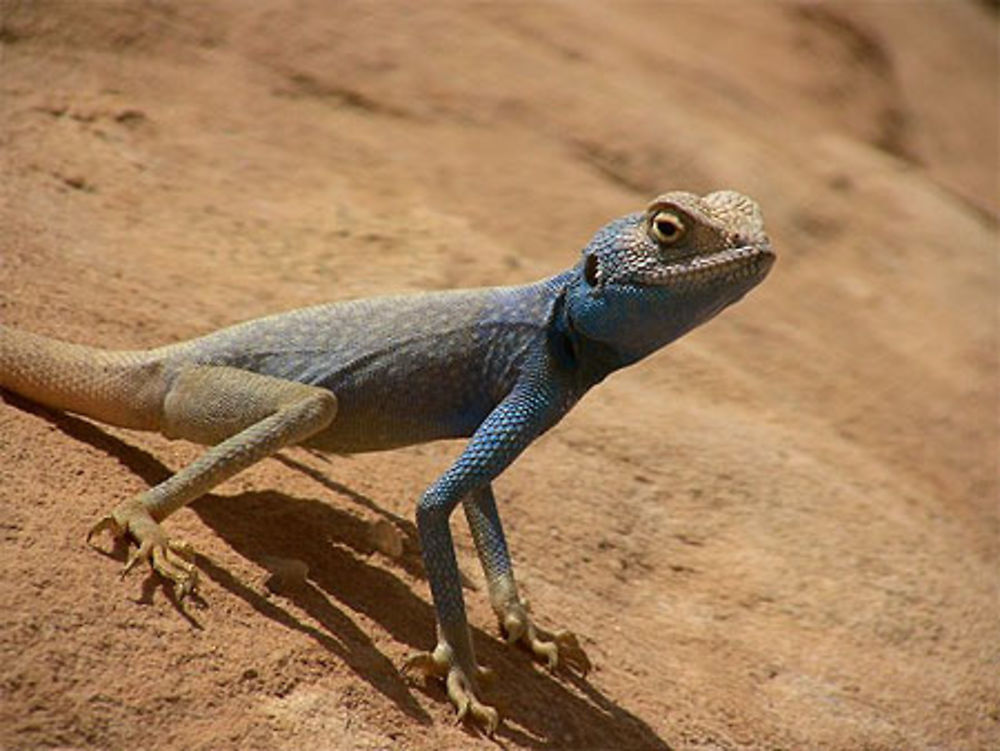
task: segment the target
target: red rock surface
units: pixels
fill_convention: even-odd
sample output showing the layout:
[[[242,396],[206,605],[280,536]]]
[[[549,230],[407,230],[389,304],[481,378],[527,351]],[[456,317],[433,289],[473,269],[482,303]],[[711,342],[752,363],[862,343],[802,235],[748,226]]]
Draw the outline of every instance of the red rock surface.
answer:
[[[0,25],[0,321],[52,335],[117,348],[171,342],[259,314],[322,301],[378,293],[525,282],[566,267],[597,225],[667,189],[737,188],[759,199],[781,257],[768,282],[720,319],[601,386],[501,478],[497,489],[521,579],[542,625],[576,629],[597,668],[585,681],[550,674],[500,642],[483,591],[467,591],[478,653],[499,677],[487,697],[504,711],[503,749],[983,749],[1000,747],[1000,649],[998,475],[997,16],[987,3],[431,3],[288,0],[4,2]],[[432,646],[433,616],[411,533],[414,500],[459,448],[446,443],[351,458],[318,458],[297,449],[254,467],[168,522],[201,552],[204,603],[184,614],[145,572],[119,582],[121,560],[88,550],[83,533],[110,505],[192,459],[196,448],[55,414],[9,397],[0,406],[0,744],[3,749],[491,749],[495,744],[458,725],[440,687],[413,688],[397,672],[405,654]],[[397,561],[374,550],[387,522],[404,532],[407,552]],[[462,563],[473,583],[480,581],[464,524],[455,523]],[[275,585],[270,571],[300,571],[307,564],[308,580]]]

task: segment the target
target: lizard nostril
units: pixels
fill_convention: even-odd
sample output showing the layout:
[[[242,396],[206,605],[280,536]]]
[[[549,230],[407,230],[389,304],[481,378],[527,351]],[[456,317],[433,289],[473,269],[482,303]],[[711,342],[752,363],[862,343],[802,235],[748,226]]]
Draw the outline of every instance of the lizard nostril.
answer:
[[[584,278],[587,284],[592,287],[597,286],[599,279],[599,263],[596,254],[592,253],[586,256],[584,267]]]

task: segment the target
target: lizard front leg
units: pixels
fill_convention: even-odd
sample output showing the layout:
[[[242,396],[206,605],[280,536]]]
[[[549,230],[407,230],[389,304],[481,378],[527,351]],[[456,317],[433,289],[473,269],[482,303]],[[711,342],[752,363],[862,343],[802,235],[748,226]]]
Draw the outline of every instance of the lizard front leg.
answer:
[[[474,490],[464,499],[463,506],[487,581],[490,601],[504,636],[509,644],[522,643],[536,656],[544,660],[551,670],[562,664],[584,674],[590,671],[591,664],[574,634],[565,630],[551,634],[535,626],[528,614],[528,603],[519,596],[510,557],[491,485],[486,484]]]
[[[117,537],[128,535],[139,545],[126,564],[123,575],[144,559],[149,561],[154,570],[173,582],[179,598],[193,591],[198,581],[190,546],[171,540],[158,523],[227,478],[283,447],[300,442],[329,425],[336,414],[336,399],[329,390],[222,366],[187,366],[178,373],[167,390],[162,411],[162,432],[170,438],[183,438],[205,444],[217,444],[167,480],[120,504],[89,531],[88,540],[105,529]]]
[[[406,661],[405,670],[422,673],[425,677],[444,678],[448,695],[458,711],[458,721],[468,717],[483,726],[491,736],[499,723],[498,711],[479,700],[479,680],[488,672],[477,664],[469,631],[452,537],[447,519],[455,505],[454,493],[444,489],[440,480],[426,492],[420,502],[417,515],[423,558],[431,588],[437,619],[437,644],[433,652],[419,654]]]
[[[418,506],[417,521],[425,564],[438,621],[438,644],[433,652],[411,658],[405,667],[428,676],[445,678],[449,696],[461,717],[470,716],[492,734],[500,720],[496,711],[479,700],[478,680],[484,672],[476,663],[468,627],[456,557],[448,520],[451,513],[462,499],[500,474],[540,432],[564,413],[569,401],[564,386],[540,367],[513,389],[482,423],[459,458],[423,495]]]

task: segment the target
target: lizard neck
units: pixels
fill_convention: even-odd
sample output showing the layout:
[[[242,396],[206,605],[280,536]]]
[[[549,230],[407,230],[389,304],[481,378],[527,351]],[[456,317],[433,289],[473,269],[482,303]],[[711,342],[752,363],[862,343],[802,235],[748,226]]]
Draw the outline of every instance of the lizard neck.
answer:
[[[564,367],[577,373],[581,387],[585,390],[602,381],[612,372],[629,364],[633,361],[609,345],[586,336],[575,327],[565,300],[565,287],[559,293],[556,299],[550,327],[550,346],[560,364]]]

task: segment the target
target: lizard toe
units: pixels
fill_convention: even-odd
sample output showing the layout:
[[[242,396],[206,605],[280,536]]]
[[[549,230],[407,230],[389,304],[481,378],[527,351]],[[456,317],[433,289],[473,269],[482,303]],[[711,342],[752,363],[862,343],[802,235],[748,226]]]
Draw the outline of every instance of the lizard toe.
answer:
[[[126,534],[126,530],[121,527],[116,520],[113,515],[109,514],[102,518],[88,530],[86,537],[86,543],[94,548],[99,547],[94,543],[93,539],[106,531],[110,532],[111,537],[116,540],[120,539]]]
[[[582,675],[589,673],[592,668],[592,664],[586,653],[580,645],[578,639],[575,634],[567,630],[563,630],[553,635],[553,642],[556,646],[558,651],[558,663],[565,665],[572,670]]]
[[[177,597],[181,600],[196,591],[198,581],[197,570],[187,556],[194,554],[192,549],[188,544],[172,541],[168,541],[166,545],[154,545],[151,552],[150,559],[151,567],[159,574],[173,583]]]
[[[544,661],[549,669],[554,670],[561,665],[585,676],[591,670],[592,665],[575,634],[567,630],[551,633],[535,625],[529,616],[527,602],[522,600],[509,603],[501,616],[501,627],[508,644],[520,643],[536,657]]]
[[[155,572],[172,582],[177,598],[181,599],[195,592],[198,584],[197,570],[193,562],[195,553],[192,547],[187,543],[171,539],[151,515],[138,497],[121,502],[111,513],[100,520],[92,527],[87,536],[89,545],[94,536],[108,530],[116,540],[129,536],[139,545],[129,556],[121,572],[122,579],[138,565],[145,560]]]
[[[470,721],[492,738],[499,724],[500,716],[496,709],[479,700],[476,685],[470,674],[451,659],[451,649],[440,646],[432,652],[422,652],[409,657],[404,663],[402,672],[411,676],[418,675],[424,680],[431,678],[444,680],[448,697],[457,710],[456,722]],[[473,671],[476,680],[492,681],[494,677],[493,670],[476,665]]]
[[[409,677],[419,677],[420,680],[425,681],[430,678],[445,679],[448,673],[449,662],[439,658],[436,652],[421,652],[407,657],[403,664],[402,672]]]
[[[446,680],[447,694],[457,710],[456,722],[460,723],[467,719],[471,721],[483,730],[487,736],[493,736],[499,724],[499,713],[495,708],[483,703],[477,698],[474,687],[465,672],[456,666],[452,666],[448,673]]]

